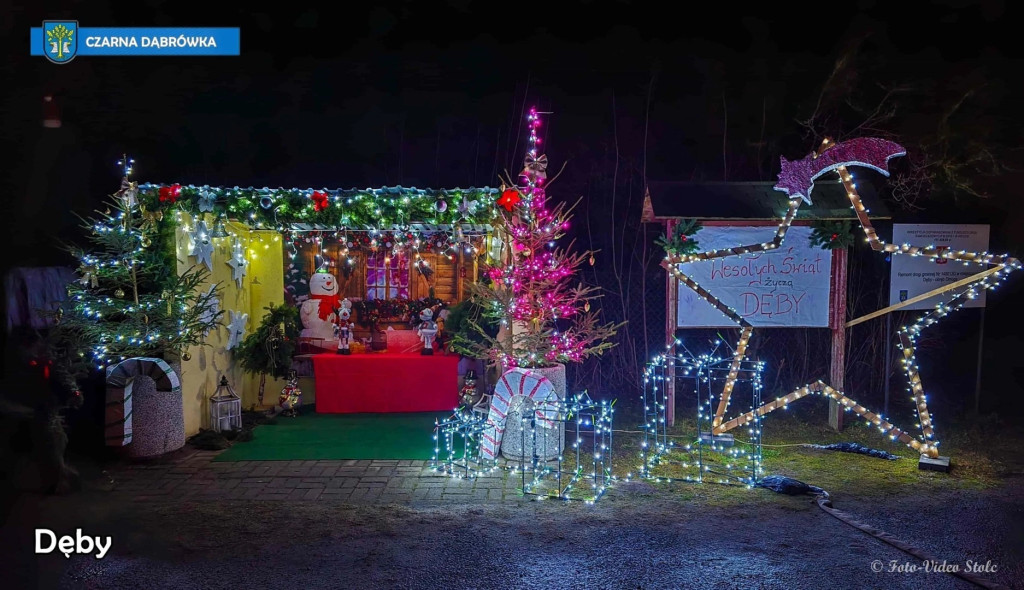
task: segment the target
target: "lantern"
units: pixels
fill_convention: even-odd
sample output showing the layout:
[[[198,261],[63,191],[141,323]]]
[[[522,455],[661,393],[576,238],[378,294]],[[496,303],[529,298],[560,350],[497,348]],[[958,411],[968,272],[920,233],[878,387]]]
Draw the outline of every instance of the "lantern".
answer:
[[[217,432],[232,430],[240,430],[242,426],[242,415],[241,400],[227,381],[226,377],[223,376],[215,393],[210,399],[211,425],[212,429]]]

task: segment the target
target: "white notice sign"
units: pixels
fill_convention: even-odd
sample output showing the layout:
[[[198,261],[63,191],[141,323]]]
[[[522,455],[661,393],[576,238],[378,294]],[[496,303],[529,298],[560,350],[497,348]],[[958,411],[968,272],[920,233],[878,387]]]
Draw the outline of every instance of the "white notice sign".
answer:
[[[755,327],[828,327],[831,262],[831,251],[810,245],[811,227],[792,225],[778,250],[746,254],[724,258],[680,264],[680,268],[701,286],[732,308]],[[770,242],[778,230],[777,226],[712,226],[703,228],[694,235],[701,251],[720,249],[743,245]],[[736,327],[735,323],[680,281],[677,322],[679,327]]]
[[[891,255],[890,306],[948,284],[963,279],[987,269],[989,265],[975,264],[965,265],[961,262],[917,256],[895,254]],[[968,225],[956,224],[893,224],[893,245],[930,246],[958,251],[979,252],[987,251],[989,242],[989,225],[981,224]],[[931,310],[940,302],[947,302],[964,287],[910,305],[902,309],[913,310]],[[985,307],[984,290],[976,299],[968,301],[964,307]]]

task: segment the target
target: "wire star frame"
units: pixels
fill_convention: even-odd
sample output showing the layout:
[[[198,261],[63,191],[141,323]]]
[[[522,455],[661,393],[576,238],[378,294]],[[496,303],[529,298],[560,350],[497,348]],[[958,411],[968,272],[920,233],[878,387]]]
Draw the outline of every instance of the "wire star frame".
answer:
[[[928,458],[938,458],[939,441],[935,439],[932,420],[927,407],[927,399],[915,356],[915,342],[921,332],[949,313],[961,309],[966,302],[985,290],[995,288],[1006,274],[1021,267],[1019,260],[1008,255],[944,250],[930,246],[888,244],[878,238],[847,166],[856,165],[868,167],[888,176],[887,164],[889,159],[907,154],[904,148],[890,141],[873,138],[860,138],[836,144],[826,137],[817,151],[800,160],[791,162],[783,158],[779,182],[774,188],[790,195],[789,207],[772,241],[684,255],[668,253],[661,266],[736,323],[741,332],[712,422],[712,434],[719,435],[740,426],[752,424],[762,416],[811,394],[820,394],[835,400],[847,411],[853,411],[893,441],[898,440]],[[912,324],[901,328],[898,333],[898,343],[903,355],[902,363],[916,406],[920,434],[915,437],[820,380],[797,388],[788,394],[731,419],[726,420],[726,411],[741,368],[746,360],[746,350],[754,329],[752,324],[682,271],[678,264],[779,249],[803,201],[809,202],[814,180],[830,171],[837,171],[870,247],[875,251],[896,255],[921,256],[990,266],[990,268],[905,301],[876,311],[845,323],[847,328],[936,295],[963,288],[947,302],[939,304]]]

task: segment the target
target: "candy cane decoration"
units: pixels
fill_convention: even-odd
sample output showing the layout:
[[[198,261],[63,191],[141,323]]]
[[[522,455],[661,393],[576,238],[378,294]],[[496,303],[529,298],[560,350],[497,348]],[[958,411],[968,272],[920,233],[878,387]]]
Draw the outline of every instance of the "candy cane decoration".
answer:
[[[508,411],[514,398],[523,396],[537,403],[535,413],[539,424],[546,428],[554,428],[557,417],[556,405],[559,401],[552,384],[546,377],[528,370],[517,368],[508,371],[501,376],[495,388],[486,424],[492,427],[493,436],[484,432],[481,448],[482,453],[492,459],[497,457],[506,424]]]

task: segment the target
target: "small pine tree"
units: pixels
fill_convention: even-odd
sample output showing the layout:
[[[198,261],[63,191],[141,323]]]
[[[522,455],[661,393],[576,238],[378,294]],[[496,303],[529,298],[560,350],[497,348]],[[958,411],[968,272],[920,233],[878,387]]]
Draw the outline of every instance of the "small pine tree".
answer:
[[[101,369],[131,357],[180,357],[189,347],[203,344],[208,332],[220,326],[219,284],[200,291],[210,275],[205,268],[194,266],[179,275],[175,266],[173,221],[146,210],[138,204],[136,184],[129,181],[131,159],[122,161],[125,174],[120,191],[113,196],[108,209],[84,224],[92,250],[72,246],[68,249],[79,261],[79,279],[67,286],[68,297],[56,312],[55,325],[49,335],[51,354],[66,382],[81,380],[94,368]]]
[[[494,335],[485,329],[486,322],[470,321],[476,338],[456,334],[452,348],[461,353],[498,362],[504,367],[547,367],[557,363],[580,362],[590,356],[599,355],[615,345],[609,340],[623,324],[601,324],[597,310],[591,310],[590,302],[598,297],[596,288],[572,283],[584,261],[593,262],[593,251],[573,253],[571,243],[567,249],[556,248],[555,243],[569,227],[570,211],[561,203],[550,209],[546,206],[543,182],[546,178],[546,158],[537,154],[539,118],[534,109],[529,114],[530,132],[530,147],[520,186],[504,188],[499,204],[500,219],[496,225],[496,232],[504,245],[502,258],[486,270],[486,280],[471,286],[473,301],[481,308],[483,319],[499,322],[505,329]]]

